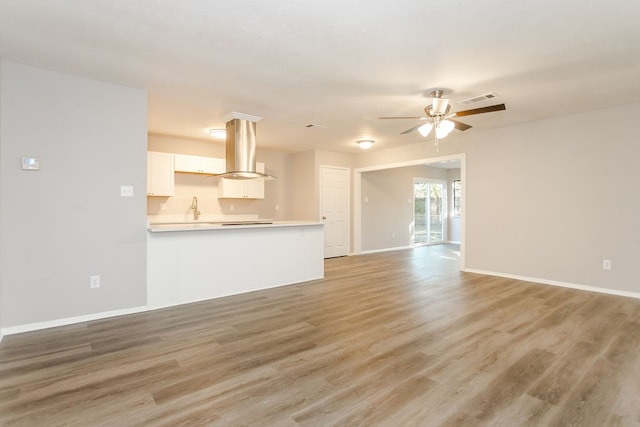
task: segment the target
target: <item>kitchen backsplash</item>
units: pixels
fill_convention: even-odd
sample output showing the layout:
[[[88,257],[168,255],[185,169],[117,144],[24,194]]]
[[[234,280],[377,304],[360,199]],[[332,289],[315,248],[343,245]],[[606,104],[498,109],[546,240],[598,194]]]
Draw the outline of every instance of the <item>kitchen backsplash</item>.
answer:
[[[193,211],[187,215],[175,215],[171,214],[165,215],[162,214],[158,215],[148,215],[148,224],[171,223],[203,222],[244,221],[259,219],[258,214],[231,214],[227,215],[221,214],[201,214],[197,220],[194,220]],[[261,219],[267,219],[265,218],[259,218]]]

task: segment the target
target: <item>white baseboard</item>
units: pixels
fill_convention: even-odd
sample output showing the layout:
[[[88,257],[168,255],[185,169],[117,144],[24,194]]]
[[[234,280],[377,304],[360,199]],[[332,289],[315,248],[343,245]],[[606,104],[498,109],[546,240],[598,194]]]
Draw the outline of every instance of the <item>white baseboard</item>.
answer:
[[[395,247],[372,250],[362,251],[361,254],[368,254],[385,252],[392,251],[410,249],[411,249],[415,246],[408,245],[408,246]]]
[[[142,306],[110,311],[43,322],[27,324],[4,328],[0,329],[0,343],[4,336],[61,326],[125,315],[160,309],[172,306],[185,304],[184,302],[179,304],[171,304],[164,307],[154,307]],[[591,286],[538,278],[476,269],[466,268],[461,271],[467,272],[507,278],[561,287],[581,290],[640,299],[640,293]],[[413,246],[397,247],[366,251],[361,254],[367,254],[409,249],[413,248]]]
[[[487,275],[507,278],[524,281],[538,283],[548,285],[587,291],[593,292],[640,299],[640,293],[592,286],[552,280],[538,278],[497,272],[473,269],[466,268],[461,271]]]
[[[2,328],[0,333],[0,337],[5,335],[9,335],[61,326],[107,318],[143,312],[148,310],[147,306],[139,306],[130,308],[92,314],[48,321],[27,324],[10,327]]]

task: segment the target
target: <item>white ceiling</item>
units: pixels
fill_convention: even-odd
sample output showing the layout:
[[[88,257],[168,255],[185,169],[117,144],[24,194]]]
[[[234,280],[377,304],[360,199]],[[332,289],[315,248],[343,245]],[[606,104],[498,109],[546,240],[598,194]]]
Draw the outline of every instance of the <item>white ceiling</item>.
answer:
[[[201,0],[179,1],[145,0],[0,0],[0,54],[3,58],[149,90],[149,132],[206,139],[209,127],[224,127],[225,115],[233,111],[264,117],[258,126],[258,145],[295,151],[317,148],[351,152],[358,151],[355,141],[366,137],[376,140],[373,150],[421,141],[419,134],[399,135],[417,121],[379,121],[378,116],[421,115],[429,101],[423,93],[435,87],[448,89],[454,111],[505,102],[508,110],[461,119],[474,127],[465,134],[479,130],[640,101],[640,2],[632,0],[534,0],[450,0],[445,2],[422,0],[335,0],[315,1]],[[466,106],[459,101],[492,91],[501,95],[496,101]]]

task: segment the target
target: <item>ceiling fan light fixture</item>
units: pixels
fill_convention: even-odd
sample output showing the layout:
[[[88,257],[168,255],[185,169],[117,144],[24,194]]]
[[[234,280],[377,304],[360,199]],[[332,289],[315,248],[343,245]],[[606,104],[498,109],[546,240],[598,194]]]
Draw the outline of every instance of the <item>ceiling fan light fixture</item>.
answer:
[[[448,99],[442,98],[433,98],[432,107],[432,113],[435,115],[444,115],[446,112],[449,101]]]
[[[226,139],[226,129],[215,129],[211,128],[213,129],[209,129],[209,135],[217,139]]]
[[[417,129],[420,134],[424,137],[427,137],[431,131],[433,127],[433,124],[429,122],[428,122],[421,126]]]
[[[452,121],[448,120],[443,120],[437,124],[436,127],[436,137],[439,139],[445,138],[455,127],[455,125]]]
[[[356,142],[359,145],[361,149],[367,149],[371,148],[374,142],[373,140],[360,140]]]

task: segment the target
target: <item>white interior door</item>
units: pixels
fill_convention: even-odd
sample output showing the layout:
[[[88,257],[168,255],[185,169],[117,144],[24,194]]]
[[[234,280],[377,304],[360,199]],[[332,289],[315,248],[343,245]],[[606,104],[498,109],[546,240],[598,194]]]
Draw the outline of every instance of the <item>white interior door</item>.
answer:
[[[320,173],[321,178],[320,187],[320,211],[321,217],[324,223],[324,257],[327,258],[347,255],[349,250],[349,169],[343,168],[324,166],[320,166]]]

